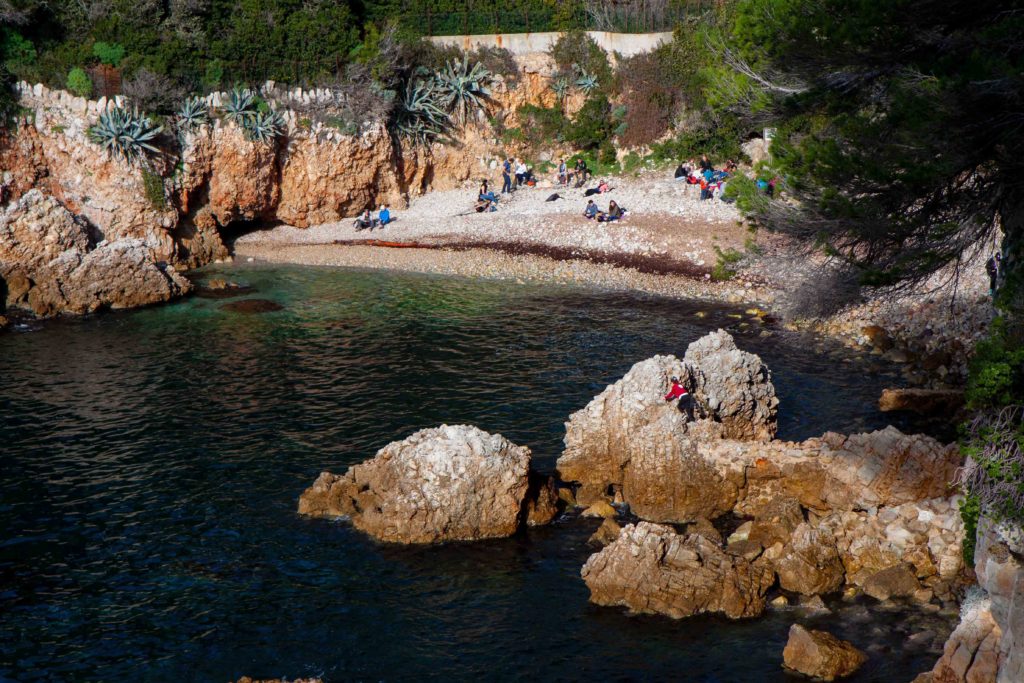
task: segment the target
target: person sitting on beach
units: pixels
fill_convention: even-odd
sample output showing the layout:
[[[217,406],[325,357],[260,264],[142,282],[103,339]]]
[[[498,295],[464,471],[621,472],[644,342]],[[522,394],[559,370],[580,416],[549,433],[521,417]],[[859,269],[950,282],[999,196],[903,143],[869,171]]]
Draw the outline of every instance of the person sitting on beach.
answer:
[[[360,217],[356,219],[354,226],[357,231],[367,229],[371,229],[375,226],[375,222],[371,215],[370,209],[367,209]]]
[[[478,194],[478,200],[485,200],[496,204],[499,200],[495,194],[489,190],[488,180],[483,179]]]
[[[390,214],[389,208],[386,204],[382,204],[379,211],[378,218],[378,224],[382,227],[388,224],[393,220]]]
[[[625,209],[621,208],[613,199],[609,204],[609,209],[607,213],[599,213],[597,220],[600,222],[611,222],[619,220],[625,215]]]
[[[692,166],[685,164],[681,161],[674,174],[674,179],[677,181],[684,181],[688,179],[690,175],[692,170]]]
[[[591,198],[588,202],[583,213],[584,217],[588,219],[593,219],[599,214],[599,210],[597,205]]]
[[[699,167],[701,171],[713,170],[713,166],[706,153],[702,155]]]
[[[528,174],[528,168],[524,162],[520,159],[516,159],[515,172],[516,186],[519,187],[527,182]]]

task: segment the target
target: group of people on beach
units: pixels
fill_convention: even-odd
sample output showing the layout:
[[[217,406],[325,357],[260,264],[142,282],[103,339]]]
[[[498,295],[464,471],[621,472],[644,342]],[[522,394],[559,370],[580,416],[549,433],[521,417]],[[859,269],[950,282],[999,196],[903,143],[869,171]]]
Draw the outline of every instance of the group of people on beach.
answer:
[[[390,210],[387,204],[381,204],[376,219],[371,215],[371,211],[368,209],[356,219],[354,226],[357,231],[384,227],[395,220],[391,215]]]
[[[713,200],[717,194],[722,201],[735,201],[723,195],[725,186],[731,176],[736,173],[737,165],[733,160],[728,160],[721,169],[715,169],[707,154],[703,154],[699,161],[691,159],[678,165],[674,174],[675,180],[700,186],[700,201]],[[537,185],[533,170],[522,159],[510,156],[504,159],[501,166],[502,186],[500,193],[496,193],[490,188],[488,179],[481,179],[473,209],[477,213],[496,212],[503,196],[510,194],[525,186],[531,187]],[[583,157],[577,157],[571,170],[564,158],[560,159],[556,174],[558,186],[580,188],[593,175]],[[601,222],[612,222],[620,220],[626,215],[626,209],[611,199],[606,211],[601,210],[593,199],[588,199],[582,214],[585,219]],[[381,206],[376,219],[368,209],[354,222],[357,230],[372,229],[387,225],[395,220],[386,204]],[[602,179],[593,187],[586,189],[583,194],[588,197],[613,191],[607,180]],[[759,190],[771,196],[775,193],[775,178],[759,178],[755,181]],[[547,201],[562,199],[561,195],[553,194]]]
[[[700,201],[712,200],[717,194],[722,201],[731,201],[724,194],[725,186],[729,178],[735,173],[737,166],[733,160],[728,160],[722,169],[716,170],[706,154],[702,154],[699,163],[692,159],[684,163],[680,163],[674,174],[676,180],[692,185],[698,185],[700,189]]]
[[[613,199],[609,203],[609,207],[607,212],[601,211],[592,198],[588,203],[582,215],[589,220],[595,220],[598,222],[611,222],[619,220],[625,216],[626,209],[619,206]]]

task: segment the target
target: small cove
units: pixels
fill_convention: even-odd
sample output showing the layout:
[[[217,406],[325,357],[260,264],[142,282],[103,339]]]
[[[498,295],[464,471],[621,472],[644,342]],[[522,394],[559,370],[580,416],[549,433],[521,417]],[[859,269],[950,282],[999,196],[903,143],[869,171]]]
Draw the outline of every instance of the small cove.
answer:
[[[779,663],[791,621],[821,624],[869,649],[873,659],[853,680],[907,680],[932,665],[935,653],[903,646],[908,632],[948,629],[950,619],[842,606],[844,617],[807,620],[793,610],[738,624],[712,618],[675,621],[591,606],[579,573],[595,521],[571,518],[508,540],[425,549],[378,546],[343,524],[301,519],[294,513],[297,496],[324,469],[339,471],[417,429],[446,422],[475,424],[533,448],[537,469],[553,471],[567,417],[638,361],[660,352],[682,354],[690,341],[719,326],[731,330],[741,348],[760,354],[771,369],[780,399],[780,438],[791,439],[884,427],[894,421],[874,408],[881,388],[900,384],[897,370],[815,337],[765,328],[741,308],[560,287],[308,267],[233,266],[204,271],[255,288],[240,298],[276,301],[283,309],[256,314],[223,309],[226,300],[195,297],[170,306],[46,325],[32,333],[0,335],[0,436],[4,464],[0,488],[0,678],[22,680],[74,679],[227,680],[243,675],[323,675],[326,680],[407,680],[427,677],[573,680],[598,676],[620,680],[680,678],[705,681],[788,680]]]

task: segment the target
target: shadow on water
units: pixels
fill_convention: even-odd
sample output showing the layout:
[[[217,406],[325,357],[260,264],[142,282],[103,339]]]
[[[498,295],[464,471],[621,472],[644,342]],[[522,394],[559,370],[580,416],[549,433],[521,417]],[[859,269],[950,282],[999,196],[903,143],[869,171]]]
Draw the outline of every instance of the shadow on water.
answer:
[[[741,347],[759,353],[772,369],[781,404],[781,437],[789,439],[882,427],[890,421],[874,408],[880,387],[899,382],[894,370],[819,339],[764,329],[742,310],[634,296],[504,283],[312,268],[235,267],[207,273],[255,288],[230,301],[259,297],[283,307],[269,314],[249,315],[222,309],[223,300],[193,298],[172,306],[47,325],[35,332],[0,336],[0,529],[0,680],[229,680],[242,675],[323,675],[329,680],[410,680],[424,677],[571,680],[597,676],[624,681],[685,676],[694,681],[787,680],[779,664],[789,623],[809,620],[787,611],[744,623],[635,617],[590,605],[579,573],[595,521],[571,519],[506,540],[425,548],[379,546],[343,524],[296,516],[296,497],[324,469],[339,471],[419,427],[468,422],[531,446],[539,469],[553,471],[567,418],[637,361],[658,353],[683,353],[688,343],[717,326],[733,330]],[[831,629],[879,652],[918,623],[903,613],[829,624]],[[906,680],[929,666],[936,652],[893,647],[852,680]]]

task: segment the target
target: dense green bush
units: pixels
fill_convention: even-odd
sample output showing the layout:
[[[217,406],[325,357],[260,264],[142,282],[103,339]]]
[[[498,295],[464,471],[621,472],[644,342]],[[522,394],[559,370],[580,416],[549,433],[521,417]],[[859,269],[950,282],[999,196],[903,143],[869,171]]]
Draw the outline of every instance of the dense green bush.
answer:
[[[121,63],[125,56],[125,48],[121,45],[117,43],[110,43],[99,41],[93,44],[92,55],[99,59],[101,63],[109,66],[118,67]]]
[[[76,95],[82,97],[88,97],[92,94],[93,88],[92,81],[83,69],[76,67],[69,72],[66,81],[66,86],[67,90]]]
[[[997,318],[994,322],[988,337],[977,344],[971,362],[966,396],[969,407],[979,409],[1003,406],[1024,399],[1024,341],[1021,337],[1019,331],[1013,331],[1005,318]]]

